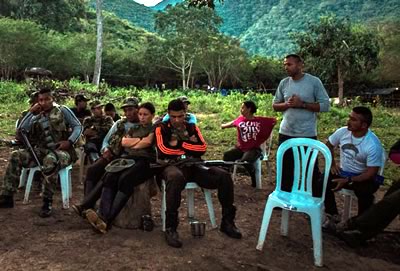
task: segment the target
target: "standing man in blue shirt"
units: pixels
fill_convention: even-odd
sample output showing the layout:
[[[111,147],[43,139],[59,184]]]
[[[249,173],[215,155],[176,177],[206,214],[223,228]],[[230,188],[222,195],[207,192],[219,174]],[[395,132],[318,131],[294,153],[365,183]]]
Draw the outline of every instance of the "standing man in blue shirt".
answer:
[[[283,119],[280,125],[279,134],[279,145],[285,141],[292,138],[308,138],[317,139],[317,133],[316,123],[318,112],[326,112],[330,110],[329,97],[320,79],[312,75],[303,72],[304,62],[302,58],[295,54],[289,54],[284,59],[284,67],[288,76],[281,81],[275,94],[273,102],[273,109],[279,112],[283,112]],[[294,165],[293,154],[290,150],[284,154],[281,190],[290,192],[292,190]],[[313,174],[314,180],[319,177],[317,164]]]

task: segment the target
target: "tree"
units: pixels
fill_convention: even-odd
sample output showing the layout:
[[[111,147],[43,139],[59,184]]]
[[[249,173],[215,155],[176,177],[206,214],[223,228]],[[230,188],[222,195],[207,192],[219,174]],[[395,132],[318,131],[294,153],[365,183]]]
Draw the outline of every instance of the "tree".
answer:
[[[257,56],[252,57],[250,61],[252,72],[251,78],[252,82],[257,89],[261,89],[265,90],[274,88],[278,85],[280,80],[284,75],[281,62],[280,60],[275,59],[257,55]]]
[[[381,33],[383,42],[381,51],[380,56],[380,77],[393,82],[400,83],[400,75],[399,71],[400,55],[400,21],[394,21],[386,24],[380,27],[378,32]]]
[[[96,55],[94,71],[93,79],[92,83],[98,87],[100,82],[101,68],[102,62],[103,40],[103,23],[102,10],[102,6],[103,0],[96,0],[96,16],[97,34],[96,51]]]
[[[319,24],[314,25],[310,25],[307,32],[295,34],[293,36],[299,48],[299,53],[318,70],[327,78],[331,79],[335,73],[338,87],[339,104],[343,104],[344,90],[344,85],[345,79],[350,78],[352,74],[364,71],[370,71],[377,67],[378,63],[379,45],[379,40],[377,35],[371,31],[359,25],[352,25],[349,21],[340,19],[331,15],[321,17]]]
[[[182,86],[185,90],[189,85],[190,79],[192,75],[195,60],[198,55],[202,45],[207,37],[218,33],[218,27],[222,22],[221,18],[217,16],[213,10],[205,9],[194,9],[190,8],[184,4],[180,4],[173,7],[169,7],[165,12],[158,12],[156,15],[156,30],[164,40],[162,43],[164,50],[164,55],[169,64],[169,68],[179,73],[182,80]]]

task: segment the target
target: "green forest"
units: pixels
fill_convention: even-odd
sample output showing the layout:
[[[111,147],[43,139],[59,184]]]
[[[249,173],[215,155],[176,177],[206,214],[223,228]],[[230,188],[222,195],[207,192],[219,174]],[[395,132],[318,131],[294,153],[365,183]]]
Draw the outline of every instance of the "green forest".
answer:
[[[168,88],[204,88],[208,86],[218,89],[227,88],[251,89],[272,91],[285,75],[281,65],[283,55],[287,53],[300,53],[305,57],[307,71],[320,77],[332,95],[336,96],[341,85],[345,96],[373,88],[396,87],[400,81],[400,75],[396,72],[399,61],[400,22],[398,18],[398,1],[330,1],[247,1],[243,0],[216,2],[216,9],[188,7],[188,3],[179,3],[175,6],[170,5],[181,1],[163,1],[152,9],[130,0],[104,1],[103,11],[104,21],[103,63],[100,77],[111,85],[146,87],[164,86]],[[26,68],[38,66],[46,68],[53,72],[55,79],[62,80],[74,78],[89,82],[93,76],[96,42],[96,24],[95,1],[77,0],[59,0],[50,2],[42,0],[10,0],[0,2],[0,79],[5,80],[22,80]],[[338,66],[344,72],[337,74]],[[342,82],[338,82],[338,77],[343,78]]]

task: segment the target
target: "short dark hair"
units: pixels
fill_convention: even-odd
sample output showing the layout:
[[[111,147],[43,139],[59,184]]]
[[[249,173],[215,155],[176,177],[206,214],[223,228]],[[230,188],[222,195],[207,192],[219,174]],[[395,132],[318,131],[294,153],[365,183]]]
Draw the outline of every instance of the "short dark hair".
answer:
[[[38,92],[38,94],[51,94],[49,95],[53,96],[52,91],[52,89],[48,87],[42,87]]]
[[[142,108],[144,108],[150,111],[152,115],[153,114],[155,113],[155,108],[153,104],[149,102],[147,102],[140,104],[139,109],[140,110]]]
[[[293,58],[297,60],[298,62],[303,63],[304,63],[304,61],[302,57],[296,54],[288,54],[290,55],[286,55],[285,58],[285,59],[289,58]]]
[[[363,106],[353,107],[352,111],[362,116],[363,120],[367,125],[369,127],[372,123],[373,118],[371,110],[368,108]]]
[[[184,102],[181,102],[183,101],[179,99],[175,99],[171,101],[170,101],[168,105],[168,111],[177,111],[186,110],[186,108]]]
[[[256,114],[257,108],[256,104],[252,101],[246,101],[242,103],[246,106],[246,107],[250,109],[250,112],[254,114],[255,112]]]
[[[106,105],[105,103],[104,110],[105,111],[111,111],[116,112],[116,110],[115,106],[111,103],[107,103]]]

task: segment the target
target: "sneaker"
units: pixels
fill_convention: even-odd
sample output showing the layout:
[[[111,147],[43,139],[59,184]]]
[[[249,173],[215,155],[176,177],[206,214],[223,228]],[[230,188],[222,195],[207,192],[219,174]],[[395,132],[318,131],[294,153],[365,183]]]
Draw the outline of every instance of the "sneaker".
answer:
[[[336,233],[336,228],[337,230],[336,224],[340,222],[340,216],[337,214],[333,215],[329,214],[326,214],[326,217],[324,222],[322,225],[322,230],[329,233]]]
[[[42,218],[46,218],[51,216],[52,212],[52,201],[50,200],[44,199],[43,204],[40,210],[39,215]]]
[[[94,229],[104,234],[107,233],[107,225],[102,218],[98,215],[96,211],[92,209],[88,209],[86,212],[86,218],[91,225],[92,225]]]

